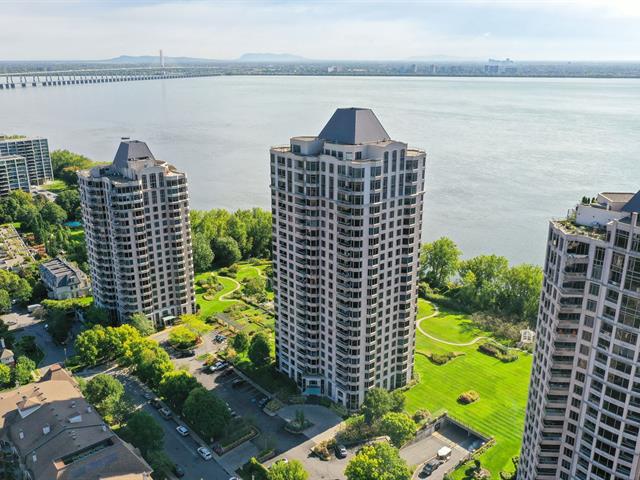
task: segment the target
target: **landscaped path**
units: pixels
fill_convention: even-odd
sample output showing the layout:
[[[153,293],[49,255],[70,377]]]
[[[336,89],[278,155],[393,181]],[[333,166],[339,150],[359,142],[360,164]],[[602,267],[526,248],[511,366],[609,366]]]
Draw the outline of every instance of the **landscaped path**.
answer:
[[[434,312],[429,315],[417,319],[416,324],[419,331],[424,335],[430,339],[437,342],[448,345],[453,346],[470,346],[476,343],[481,340],[490,338],[485,336],[481,336],[477,337],[471,341],[466,343],[456,343],[443,340],[433,336],[428,333],[422,329],[421,325],[421,321],[434,317],[439,314],[439,310],[436,304],[428,303],[434,308]]]
[[[226,299],[227,296],[233,293],[238,290],[241,286],[239,282],[232,278],[231,277],[221,276],[221,278],[224,278],[229,280],[235,284],[234,288],[227,292],[219,296],[216,300],[220,301],[229,302],[236,302],[239,300],[235,299]]]

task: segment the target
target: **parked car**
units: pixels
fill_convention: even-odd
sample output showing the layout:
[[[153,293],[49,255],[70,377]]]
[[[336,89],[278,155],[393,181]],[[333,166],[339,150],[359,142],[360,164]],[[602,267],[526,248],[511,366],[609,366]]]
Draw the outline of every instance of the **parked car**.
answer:
[[[347,455],[347,450],[345,446],[340,444],[337,444],[335,448],[335,453],[337,458],[345,458]]]
[[[185,436],[189,435],[189,431],[185,426],[179,425],[181,426],[176,427],[177,432],[182,436]]]
[[[436,457],[425,464],[421,472],[421,476],[423,477],[427,477],[431,475],[443,462],[442,461],[437,459]]]
[[[204,447],[199,447],[197,450],[198,454],[205,460],[207,460],[207,461],[212,459],[212,454],[210,450],[208,448]]]
[[[196,353],[195,350],[191,349],[192,350],[184,350],[179,352],[178,355],[179,358],[184,358],[191,357],[195,356]]]
[[[451,456],[452,452],[451,448],[445,446],[441,448],[440,448],[437,453],[437,458],[441,460],[448,460]]]
[[[229,367],[229,363],[226,361],[218,361],[215,363],[210,367],[212,372],[219,371],[223,370]]]
[[[173,472],[176,476],[176,477],[180,478],[184,477],[186,473],[183,467],[178,464],[174,464],[173,471]]]
[[[225,336],[221,334],[217,334],[214,338],[214,339],[217,343],[221,343],[225,341],[226,339],[226,337]]]
[[[263,409],[270,400],[269,397],[264,396],[258,400],[258,406]]]
[[[155,397],[154,396],[152,393],[148,392],[145,393],[144,394],[144,398],[147,400],[151,400]]]
[[[232,385],[233,388],[237,388],[245,384],[246,383],[244,379],[240,378],[233,380]]]
[[[166,419],[170,419],[172,417],[172,413],[168,408],[164,407],[163,407],[159,409],[159,412],[162,417]]]
[[[226,377],[233,374],[234,372],[233,368],[229,368],[222,372],[219,376],[222,377]]]
[[[162,405],[159,399],[157,398],[153,398],[153,399],[149,401],[150,405],[157,409],[163,408],[162,407]]]

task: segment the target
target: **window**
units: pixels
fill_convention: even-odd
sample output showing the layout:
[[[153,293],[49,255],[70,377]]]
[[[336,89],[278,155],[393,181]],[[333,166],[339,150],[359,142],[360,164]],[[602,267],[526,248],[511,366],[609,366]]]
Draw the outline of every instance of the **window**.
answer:
[[[629,232],[628,232],[621,230],[617,230],[614,242],[614,245],[619,248],[626,249],[628,245],[629,237]]]
[[[592,273],[592,277],[599,280],[602,276],[602,270],[604,262],[605,253],[605,249],[601,247],[596,247],[595,252],[593,263]]]
[[[625,288],[636,292],[640,292],[640,258],[629,257],[627,273],[625,279]]]
[[[624,264],[625,256],[622,254],[614,253],[612,257],[611,265],[609,275],[609,283],[616,285],[620,285],[622,281],[622,273],[624,268]]]

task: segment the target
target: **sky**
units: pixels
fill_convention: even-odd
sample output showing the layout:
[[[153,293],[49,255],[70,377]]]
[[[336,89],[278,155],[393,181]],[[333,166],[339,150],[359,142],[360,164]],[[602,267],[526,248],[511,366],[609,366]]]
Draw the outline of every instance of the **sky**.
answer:
[[[511,58],[517,60],[553,60],[640,61],[640,0],[537,0],[415,0],[411,1],[341,0],[181,0],[0,0],[0,60],[87,60],[112,58],[121,55],[156,55],[161,47],[166,56],[183,56],[231,60],[249,52],[288,53],[319,60],[402,60],[414,57],[443,56],[464,59]]]

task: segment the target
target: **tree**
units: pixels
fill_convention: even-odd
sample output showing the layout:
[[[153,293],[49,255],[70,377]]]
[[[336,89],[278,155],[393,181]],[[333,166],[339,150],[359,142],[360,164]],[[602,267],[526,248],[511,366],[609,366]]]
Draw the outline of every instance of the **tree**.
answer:
[[[365,419],[365,422],[370,425],[375,421],[383,417],[387,412],[391,411],[393,404],[389,392],[381,388],[372,388],[366,392],[364,400],[361,409]]]
[[[157,387],[166,373],[173,370],[173,365],[166,351],[153,342],[144,344],[146,345],[138,351],[135,357],[134,368],[135,374],[145,383],[153,388]]]
[[[398,450],[386,442],[382,442],[372,445],[363,447],[360,451],[348,464],[346,468],[345,473],[347,480],[410,480],[412,476],[411,472],[404,460],[400,458]]]
[[[9,313],[11,310],[11,299],[9,294],[10,293],[3,289],[1,290],[0,291],[0,313]]]
[[[277,462],[270,467],[268,475],[268,480],[306,480],[310,477],[299,460],[292,460],[288,462]]]
[[[162,450],[163,446],[164,432],[162,428],[154,418],[149,414],[143,411],[139,410],[131,416],[127,424],[125,437],[135,446],[140,449],[142,455],[146,458],[149,452]]]
[[[203,272],[208,270],[211,268],[214,258],[214,254],[211,248],[211,245],[205,234],[197,232],[193,236],[192,245],[192,249],[194,268],[196,272]]]
[[[172,409],[178,412],[182,412],[184,404],[191,390],[199,386],[198,381],[190,374],[183,370],[169,371],[163,376],[159,386],[159,392]]]
[[[155,332],[152,321],[144,313],[138,312],[132,315],[129,320],[129,324],[137,330],[142,336],[146,336],[150,335]]]
[[[249,345],[249,338],[247,334],[241,331],[234,336],[232,343],[233,348],[238,352],[242,352],[246,351]]]
[[[416,434],[416,424],[406,413],[390,412],[384,415],[380,421],[379,426],[379,433],[382,435],[388,435],[393,445],[399,448]]]
[[[147,460],[153,471],[151,475],[152,479],[157,480],[165,480],[169,478],[173,478],[174,463],[164,451],[154,450],[147,453]]]
[[[543,274],[542,270],[539,266],[527,264],[522,264],[508,269],[503,275],[503,282],[496,301],[498,307],[503,314],[513,316],[521,317],[533,324],[537,317],[540,293],[542,285]]]
[[[23,303],[29,302],[32,294],[32,289],[29,283],[25,279],[10,271],[6,270],[0,270],[0,290],[6,290],[9,294],[11,298]]]
[[[401,412],[404,410],[405,402],[405,397],[401,390],[397,390],[390,393],[390,407],[391,411],[396,412]]]
[[[104,347],[107,340],[107,330],[99,324],[90,329],[82,332],[76,337],[75,346],[75,351],[81,362],[87,365],[94,365],[104,358],[107,353]]]
[[[260,298],[260,301],[266,297],[266,279],[261,276],[255,276],[257,277],[248,278],[243,281],[243,293],[248,296],[256,296]]]
[[[62,180],[69,185],[77,185],[78,181],[76,172],[82,169],[86,169],[97,164],[88,158],[78,154],[65,150],[57,150],[50,153],[54,177]]]
[[[10,367],[4,364],[0,364],[0,386],[5,386],[9,384],[11,380],[11,371]]]
[[[184,404],[183,413],[185,420],[192,425],[197,432],[202,436],[205,441],[211,440],[223,434],[231,418],[231,416],[226,404],[216,396],[212,394],[203,387],[197,387],[191,390]]]
[[[36,365],[34,361],[25,356],[19,356],[16,361],[14,372],[15,380],[18,385],[24,385],[30,383],[33,379],[33,374],[36,369]]]
[[[185,327],[194,333],[197,337],[199,339],[205,334],[212,330],[212,327],[200,318],[199,316],[191,314],[185,314],[180,317],[180,323]]]
[[[186,327],[182,325],[179,325],[171,330],[168,337],[170,344],[177,348],[182,349],[193,347],[196,343],[198,339],[197,335]]]
[[[43,221],[47,223],[52,225],[61,224],[67,220],[67,212],[59,205],[55,203],[51,202],[46,202],[40,210],[40,214]]]
[[[69,189],[59,193],[55,201],[55,203],[59,206],[66,212],[67,216],[70,220],[79,220],[81,217],[81,208],[79,191],[75,189]]]
[[[459,274],[462,280],[462,286],[458,294],[460,300],[472,307],[482,310],[490,310],[494,309],[498,292],[500,290],[504,274],[509,269],[508,260],[504,257],[493,255],[481,255],[460,263]]]
[[[104,418],[110,423],[114,413],[117,409],[117,405],[121,400],[124,393],[124,388],[120,381],[119,381],[112,376],[107,374],[98,374],[86,383],[83,392],[89,403],[93,404]]]
[[[255,367],[266,365],[270,355],[270,351],[269,340],[267,335],[262,332],[258,332],[252,338],[249,346],[248,353],[249,358]]]
[[[237,243],[236,240],[230,237],[223,237],[219,238],[215,238],[212,243],[212,248],[214,255],[215,265],[219,267],[227,267],[239,261],[242,257],[241,252]]]
[[[241,258],[248,258],[251,248],[251,241],[247,235],[247,228],[242,218],[242,211],[238,210],[233,214],[227,223],[227,235],[235,240],[241,254]]]
[[[441,289],[446,287],[448,282],[457,270],[462,252],[452,240],[446,237],[443,237],[431,243],[424,244],[421,249],[420,262],[420,272],[423,279],[428,282],[431,287],[437,289]]]

